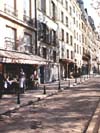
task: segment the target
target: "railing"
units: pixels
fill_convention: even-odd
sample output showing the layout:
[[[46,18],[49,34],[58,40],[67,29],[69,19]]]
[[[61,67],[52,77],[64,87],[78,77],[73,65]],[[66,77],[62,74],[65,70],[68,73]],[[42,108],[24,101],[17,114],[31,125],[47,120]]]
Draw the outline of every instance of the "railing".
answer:
[[[25,44],[23,43],[22,45],[18,46],[18,51],[26,53],[33,53],[33,49],[32,44],[27,45],[29,44]]]
[[[9,5],[8,4],[4,4],[4,12],[9,15],[15,17],[19,16],[18,15],[18,11]]]
[[[23,16],[23,18],[24,22],[28,24],[30,26],[35,26],[35,24],[33,24],[33,20],[29,15],[28,17],[25,13]]]
[[[5,37],[5,49],[8,50],[15,50],[15,46],[16,42],[15,40],[9,37]]]

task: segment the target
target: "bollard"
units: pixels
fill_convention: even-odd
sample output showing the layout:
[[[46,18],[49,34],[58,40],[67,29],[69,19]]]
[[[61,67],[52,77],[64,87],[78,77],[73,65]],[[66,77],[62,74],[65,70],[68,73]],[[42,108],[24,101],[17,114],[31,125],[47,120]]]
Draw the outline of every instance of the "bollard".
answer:
[[[46,88],[44,84],[43,93],[44,94],[46,94]]]
[[[61,89],[60,81],[59,79],[58,87],[58,91],[62,90]]]
[[[20,93],[18,91],[17,96],[17,104],[20,104]]]
[[[82,82],[82,78],[80,74],[80,84]]]
[[[68,81],[68,87],[70,87],[70,78]]]
[[[77,77],[75,77],[75,83],[77,83]]]

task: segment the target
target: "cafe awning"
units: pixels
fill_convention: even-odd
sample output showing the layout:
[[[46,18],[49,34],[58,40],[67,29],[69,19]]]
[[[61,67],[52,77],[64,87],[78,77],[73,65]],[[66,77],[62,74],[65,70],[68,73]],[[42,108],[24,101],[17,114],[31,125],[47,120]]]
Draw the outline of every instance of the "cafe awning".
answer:
[[[12,63],[27,64],[42,64],[40,65],[44,64],[47,64],[48,61],[45,59],[39,56],[26,53],[22,53],[13,51],[0,50],[0,62],[3,63]]]

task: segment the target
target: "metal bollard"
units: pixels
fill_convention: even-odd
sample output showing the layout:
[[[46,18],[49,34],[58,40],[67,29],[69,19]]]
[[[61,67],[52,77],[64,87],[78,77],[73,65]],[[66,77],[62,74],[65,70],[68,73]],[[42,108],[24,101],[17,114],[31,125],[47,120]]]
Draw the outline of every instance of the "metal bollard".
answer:
[[[17,104],[20,104],[20,93],[18,91],[17,96]]]
[[[68,81],[68,87],[70,87],[70,78]]]
[[[75,83],[77,83],[77,77],[75,77]]]
[[[20,104],[20,88],[18,86],[17,91],[17,104]]]
[[[61,91],[61,84],[59,79],[58,86],[58,91]]]
[[[44,94],[46,94],[46,88],[44,84],[43,93]]]

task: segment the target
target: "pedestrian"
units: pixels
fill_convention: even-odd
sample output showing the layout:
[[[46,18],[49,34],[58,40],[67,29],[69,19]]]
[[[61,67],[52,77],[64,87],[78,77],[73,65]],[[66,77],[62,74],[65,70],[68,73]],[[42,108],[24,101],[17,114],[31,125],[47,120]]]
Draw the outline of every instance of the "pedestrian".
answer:
[[[32,89],[33,89],[34,83],[34,76],[33,72],[30,76],[30,80],[29,85],[30,83],[29,88]]]
[[[21,92],[24,93],[25,87],[26,87],[25,83],[26,77],[24,72],[23,69],[21,69],[19,77],[19,87]]]

